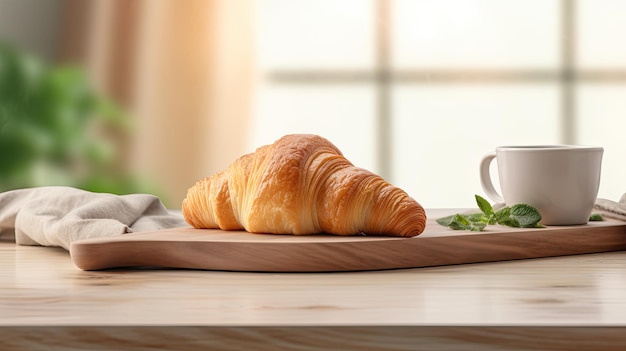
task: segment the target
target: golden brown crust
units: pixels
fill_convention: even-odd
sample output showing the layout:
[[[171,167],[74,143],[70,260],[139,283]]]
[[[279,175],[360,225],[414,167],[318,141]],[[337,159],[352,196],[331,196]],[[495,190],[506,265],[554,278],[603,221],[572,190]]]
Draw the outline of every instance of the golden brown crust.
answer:
[[[393,186],[372,172],[353,166],[331,142],[319,136],[304,134],[285,135],[273,144],[260,147],[252,154],[245,155],[235,161],[224,171],[200,181],[190,188],[182,205],[183,214],[188,223],[197,228],[220,228],[226,230],[244,229],[250,232],[282,234],[312,234],[322,232],[339,235],[367,234],[410,237],[422,233],[426,224],[426,216],[423,207],[402,190]]]

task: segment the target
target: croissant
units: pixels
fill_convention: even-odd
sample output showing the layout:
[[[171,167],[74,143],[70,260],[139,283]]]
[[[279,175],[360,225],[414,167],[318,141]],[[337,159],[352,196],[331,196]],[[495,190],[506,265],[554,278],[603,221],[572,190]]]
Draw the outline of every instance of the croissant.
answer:
[[[199,181],[189,189],[182,203],[182,212],[186,221],[195,228],[219,228],[223,230],[244,230],[255,233],[292,234],[298,235],[321,233],[348,235],[366,234],[411,237],[422,233],[426,225],[426,215],[422,206],[401,189],[393,186],[377,175],[367,170],[356,167],[344,157],[338,148],[323,137],[307,134],[294,134],[284,136],[272,144],[260,147],[253,153],[244,155],[232,163],[226,170]]]

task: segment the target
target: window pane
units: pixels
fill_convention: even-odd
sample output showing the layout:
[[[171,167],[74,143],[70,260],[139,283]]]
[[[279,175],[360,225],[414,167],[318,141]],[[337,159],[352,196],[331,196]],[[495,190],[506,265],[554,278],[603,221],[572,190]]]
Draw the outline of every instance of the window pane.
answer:
[[[516,144],[542,144],[557,143],[559,138],[559,94],[557,85],[464,85],[442,86],[399,86],[394,90],[393,148],[394,152],[393,167],[393,182],[404,189],[426,208],[475,207],[474,194],[483,194],[479,178],[479,163],[483,155],[494,150],[496,146]]]
[[[620,199],[621,195],[626,192],[626,169],[624,165],[626,150],[625,134],[626,128],[626,84],[618,85],[599,85],[583,84],[578,91],[578,143],[601,146],[605,149],[603,158],[602,175],[600,189],[598,196],[616,201]]]
[[[258,15],[258,51],[261,67],[288,69],[299,68],[371,68],[374,61],[373,44],[374,46],[373,31],[375,20],[373,16],[374,5],[372,0],[262,0],[257,3]]]
[[[432,68],[453,68],[457,67],[484,68],[505,68],[530,67],[555,68],[559,60],[559,1],[555,0],[409,0],[395,0],[393,4],[393,36],[394,58],[396,66],[403,68],[427,67]]]
[[[295,85],[275,86],[269,85],[258,92],[257,115],[254,122],[251,148],[270,143],[286,134],[299,133],[309,133],[318,134],[328,139],[337,146],[350,161],[357,166],[377,172],[375,168],[377,144],[375,130],[374,90],[370,86],[348,85]]]
[[[579,24],[578,36],[579,38],[578,53],[578,59],[581,67],[588,68],[626,67],[626,42],[623,35],[626,31],[626,1],[620,0],[580,0],[577,12]]]

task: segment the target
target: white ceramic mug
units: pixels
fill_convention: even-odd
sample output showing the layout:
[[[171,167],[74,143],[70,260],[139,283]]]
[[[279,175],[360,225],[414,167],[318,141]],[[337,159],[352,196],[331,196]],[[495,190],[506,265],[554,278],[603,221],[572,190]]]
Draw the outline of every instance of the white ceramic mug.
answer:
[[[544,146],[501,146],[483,157],[480,164],[480,175],[482,188],[486,195],[494,201],[511,206],[522,202],[538,209],[542,216],[541,225],[574,225],[587,223],[596,200],[600,182],[601,166],[603,151],[602,147],[571,145],[546,145]],[[490,164],[496,158],[501,195],[496,190],[490,177]]]

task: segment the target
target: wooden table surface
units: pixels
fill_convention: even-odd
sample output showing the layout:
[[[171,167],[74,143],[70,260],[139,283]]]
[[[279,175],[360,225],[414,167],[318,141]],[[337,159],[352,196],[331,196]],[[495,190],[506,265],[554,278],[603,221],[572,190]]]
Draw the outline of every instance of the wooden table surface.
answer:
[[[190,270],[122,269],[103,271],[83,271],[74,266],[67,251],[55,248],[19,246],[7,241],[0,243],[0,350],[26,349],[65,350],[79,349],[198,350],[205,346],[220,350],[540,350],[626,350],[626,252],[621,252],[425,268],[343,273],[256,273]]]

